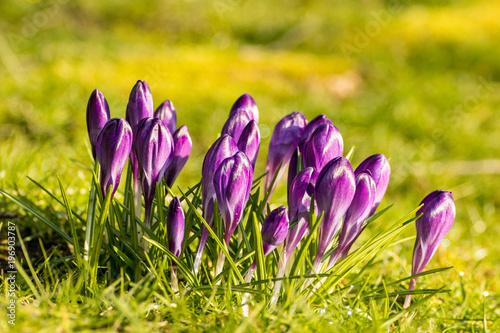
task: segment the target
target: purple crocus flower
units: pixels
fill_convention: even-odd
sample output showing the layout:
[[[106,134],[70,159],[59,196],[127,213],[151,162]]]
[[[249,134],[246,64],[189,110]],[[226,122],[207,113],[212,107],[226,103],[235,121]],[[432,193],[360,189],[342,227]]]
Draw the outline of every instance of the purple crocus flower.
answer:
[[[179,258],[181,254],[184,237],[185,221],[185,216],[179,200],[177,197],[174,197],[169,206],[168,213],[166,219],[167,229],[168,245],[169,251]]]
[[[306,146],[304,156],[304,163],[306,167],[310,166],[315,168],[317,170],[321,171],[324,165],[336,157],[342,156],[343,152],[343,140],[340,131],[333,125],[327,123],[319,125],[311,136]]]
[[[374,203],[370,215],[374,213],[384,196],[388,186],[391,174],[391,170],[388,159],[382,154],[377,154],[371,156],[367,158],[357,167],[355,171],[355,176],[362,172],[369,171],[372,177],[375,182],[376,187],[376,191]]]
[[[87,106],[86,120],[87,124],[87,128],[92,151],[92,154],[95,160],[96,154],[96,144],[99,134],[106,123],[110,118],[110,113],[108,104],[104,96],[99,90],[95,89],[92,93],[89,99]]]
[[[254,169],[260,145],[260,133],[259,129],[255,120],[251,120],[243,130],[239,139],[238,144],[238,149],[243,152],[247,156]]]
[[[138,160],[139,170],[139,174],[142,185],[146,211],[145,216],[145,224],[149,227],[152,202],[155,195],[156,185],[162,178],[166,168],[170,163],[173,157],[173,139],[168,129],[163,125],[162,121],[156,118],[143,118],[136,127],[134,134],[134,149]]]
[[[187,126],[183,125],[173,133],[173,138],[174,148],[173,157],[171,162],[168,166],[165,172],[164,178],[167,186],[172,187],[174,183],[180,172],[186,163],[190,155],[192,147],[192,142]]]
[[[324,124],[329,124],[333,125],[333,124],[330,119],[327,118],[326,115],[322,114],[310,121],[305,128],[302,134],[298,145],[301,153],[304,154],[305,152],[306,145],[314,131],[321,125]]]
[[[131,91],[126,111],[126,118],[132,129],[133,133],[135,133],[135,129],[139,122],[144,118],[153,117],[153,98],[148,84],[144,81],[138,80],[137,82]],[[134,192],[137,196],[139,189],[138,184],[138,165],[136,153],[133,148],[130,158],[130,161],[133,174],[134,186]]]
[[[104,197],[107,195],[108,186],[112,186],[112,192],[111,197],[113,197],[118,187],[123,169],[130,153],[132,146],[132,130],[129,124],[123,118],[114,118],[106,122],[97,139],[96,146],[96,150],[97,158],[100,164],[100,181],[102,193]]]
[[[250,115],[250,119],[255,120],[256,123],[260,122],[259,121],[259,112],[256,104],[253,98],[248,94],[243,94],[245,95],[240,96],[233,105],[231,109],[230,114],[231,114],[237,110],[243,108],[241,109],[245,109],[248,111]]]
[[[177,125],[177,117],[175,108],[173,104],[170,100],[166,100],[161,104],[160,104],[154,113],[154,117],[160,119],[163,123],[166,128],[172,133],[174,133],[176,129]]]
[[[339,227],[341,218],[342,218],[351,204],[355,193],[356,185],[354,173],[348,160],[342,157],[337,157],[326,164],[319,174],[315,190],[315,198],[320,212],[324,213],[323,219],[319,227],[319,231],[318,252],[313,267],[315,271],[318,271],[325,251],[332,240]]]
[[[228,246],[231,237],[238,224],[243,216],[243,211],[249,198],[253,179],[253,169],[248,159],[245,154],[241,152],[237,152],[233,157],[227,158],[221,163],[215,172],[213,182],[219,208],[221,214],[224,222],[224,240]]]
[[[336,251],[332,255],[327,270],[334,266],[339,258],[344,258],[348,253],[352,245],[363,229],[363,224],[369,216],[375,199],[376,187],[375,183],[369,172],[361,172],[356,177],[356,188],[354,197],[350,206],[345,215],[344,220],[340,234]]]
[[[451,192],[440,190],[435,190],[425,197],[421,203],[422,207],[417,211],[416,216],[423,215],[416,220],[415,224],[417,233],[413,252],[412,275],[421,273],[434,254],[444,238],[447,234],[452,226],[455,218],[456,212],[455,204]],[[415,286],[417,278],[413,278],[410,282],[409,290],[413,290]],[[411,295],[407,295],[404,306],[405,308],[410,305]]]
[[[297,175],[299,167],[299,160],[301,157],[301,155],[298,147],[297,147],[291,157],[289,164],[287,180],[287,184],[288,194],[294,180]]]
[[[289,229],[287,237],[285,241],[284,249],[285,260],[287,260],[299,242],[308,231],[309,223],[309,217],[311,201],[311,198],[314,194],[318,176],[318,172],[313,167],[308,167],[299,172],[289,188],[289,196],[288,200],[289,212],[289,218],[291,222],[298,220],[298,224]],[[314,208],[317,216],[318,209]]]
[[[264,256],[266,256],[282,243],[283,243],[287,236],[288,232],[289,222],[287,208],[284,206],[280,206],[269,213],[269,214],[265,219],[262,225],[262,229],[261,231],[263,244]]]
[[[215,141],[208,151],[205,157],[202,168],[202,177],[201,184],[203,217],[210,227],[213,225],[213,220],[214,202],[216,198],[213,182],[215,172],[219,166],[225,159],[234,155],[238,150],[237,144],[230,135],[224,135]],[[193,270],[195,274],[199,271],[198,270],[203,252],[209,233],[208,229],[204,226],[202,226],[201,238],[193,266]]]
[[[266,193],[270,190],[271,195],[277,182],[281,177],[287,164],[288,164],[297,146],[304,128],[307,124],[307,120],[303,114],[299,112],[293,112],[282,119],[276,125],[269,144],[268,156],[266,166],[266,175],[264,180],[265,192]],[[271,183],[276,173],[277,173],[276,182],[271,190],[270,188]]]
[[[236,110],[231,112],[227,120],[222,129],[221,135],[229,134],[228,135],[232,136],[236,143],[238,142],[242,133],[244,129],[252,119],[252,116],[249,110],[242,108]]]

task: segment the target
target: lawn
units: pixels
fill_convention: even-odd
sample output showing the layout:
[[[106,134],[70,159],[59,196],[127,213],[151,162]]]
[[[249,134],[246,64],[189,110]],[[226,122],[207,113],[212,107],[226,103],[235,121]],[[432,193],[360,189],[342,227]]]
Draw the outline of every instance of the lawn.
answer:
[[[172,191],[177,195],[199,182],[204,155],[218,136],[235,100],[244,93],[252,94],[260,111],[261,149],[254,174],[263,174],[271,131],[281,118],[294,111],[301,111],[309,120],[324,112],[342,133],[347,152],[353,146],[352,166],[356,166],[371,154],[382,153],[389,157],[393,175],[381,207],[396,204],[363,232],[357,246],[416,208],[422,199],[434,189],[452,190],[457,209],[455,224],[426,269],[454,266],[448,270],[420,278],[416,288],[449,290],[425,300],[407,328],[396,323],[386,326],[396,331],[465,332],[500,331],[500,249],[498,245],[500,194],[500,83],[500,3],[493,1],[292,1],[288,2],[231,0],[170,2],[157,0],[140,4],[131,1],[29,0],[0,3],[0,77],[0,189],[26,200],[51,221],[70,235],[70,225],[65,208],[26,177],[30,177],[60,197],[58,177],[64,186],[72,209],[85,218],[92,175],[86,168],[92,168],[85,122],[87,99],[97,87],[108,100],[112,117],[124,117],[130,90],[138,79],[149,82],[156,106],[166,99],[172,100],[177,110],[178,124],[187,124],[194,144],[191,155]],[[19,241],[15,249],[27,276],[18,275],[18,303],[15,327],[7,323],[8,288],[2,276],[0,332],[145,331],[321,331],[373,331],[390,315],[395,297],[370,301],[350,292],[336,298],[336,306],[324,308],[324,304],[285,304],[272,314],[263,302],[255,302],[247,319],[221,297],[212,305],[181,298],[157,310],[152,300],[166,302],[153,278],[136,283],[104,281],[98,294],[85,296],[74,291],[74,268],[63,259],[74,254],[73,246],[31,214],[0,194],[1,269],[6,270],[8,221],[15,222],[35,269],[40,269],[42,289],[32,277]],[[397,238],[402,241],[388,248],[373,262],[365,263],[371,289],[410,276],[415,229],[412,224]],[[281,180],[271,202],[273,208],[286,203],[286,180]],[[346,304],[357,304],[367,312],[346,315]],[[59,261],[48,267],[42,249]],[[77,222],[78,235],[82,242],[85,236],[83,223]],[[345,280],[355,282],[359,267]],[[379,313],[380,317],[367,319],[366,313]],[[408,280],[395,287],[407,287]],[[350,285],[343,281],[339,289]],[[225,298],[235,297],[226,291]]]

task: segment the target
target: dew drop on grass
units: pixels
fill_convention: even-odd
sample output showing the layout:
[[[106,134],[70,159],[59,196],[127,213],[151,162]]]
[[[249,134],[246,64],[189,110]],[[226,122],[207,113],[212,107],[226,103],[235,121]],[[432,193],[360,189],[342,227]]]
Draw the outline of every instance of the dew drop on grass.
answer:
[[[486,291],[484,292],[483,293],[484,297],[487,297],[489,294],[490,293]]]
[[[460,272],[459,273],[460,276],[464,276],[464,272],[462,271]]]
[[[352,316],[352,311],[350,310],[348,310],[347,313],[348,316]]]

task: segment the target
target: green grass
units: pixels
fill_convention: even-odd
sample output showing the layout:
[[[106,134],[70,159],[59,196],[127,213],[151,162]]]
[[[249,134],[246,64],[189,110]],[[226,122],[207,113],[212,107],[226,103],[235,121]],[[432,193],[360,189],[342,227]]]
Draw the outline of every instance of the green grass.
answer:
[[[490,333],[499,330],[500,248],[496,246],[498,232],[500,152],[499,108],[500,51],[496,45],[500,36],[499,5],[493,1],[432,1],[404,2],[397,9],[382,1],[349,2],[295,1],[287,7],[277,1],[256,2],[244,1],[185,1],[174,4],[154,0],[142,6],[116,1],[30,1],[0,4],[0,53],[2,81],[0,111],[0,188],[24,199],[69,235],[71,231],[66,209],[40,190],[26,175],[59,194],[58,173],[72,208],[85,218],[92,175],[79,165],[92,165],[86,142],[85,107],[92,89],[99,88],[109,101],[112,116],[124,116],[128,93],[137,79],[145,79],[151,86],[156,105],[168,98],[175,103],[180,124],[187,124],[193,137],[193,152],[177,183],[183,191],[199,181],[204,154],[217,136],[235,99],[246,91],[256,99],[261,115],[261,123],[271,129],[281,117],[298,109],[310,119],[318,113],[326,113],[343,134],[346,147],[355,146],[353,166],[375,152],[389,156],[393,173],[384,205],[397,204],[366,230],[357,243],[358,247],[383,228],[415,208],[422,198],[433,189],[452,190],[457,206],[457,219],[447,238],[449,246],[441,246],[427,269],[454,266],[451,270],[420,278],[416,289],[437,289],[445,285],[449,292],[431,297],[417,312],[411,324],[430,331],[483,331],[485,320]],[[300,301],[294,314],[286,306],[276,314],[269,313],[264,305],[256,304],[252,318],[245,319],[225,304],[217,306],[225,311],[204,310],[182,299],[173,306],[152,309],[151,296],[162,293],[149,277],[134,283],[118,279],[118,284],[101,289],[95,298],[83,297],[74,291],[70,272],[54,249],[64,256],[71,254],[74,248],[38,219],[0,195],[0,211],[16,214],[14,218],[2,219],[2,241],[7,220],[17,224],[35,269],[55,274],[42,282],[51,297],[19,307],[16,328],[10,327],[0,319],[1,331],[73,331],[116,327],[122,330],[212,330],[222,324],[223,330],[260,331],[316,331],[330,328],[329,320],[340,330],[364,329],[371,332],[374,323],[360,314],[346,315],[345,302],[369,307],[365,311],[382,314],[393,302],[360,300],[356,296],[364,284],[360,281],[338,304],[322,313]],[[373,288],[410,276],[413,239],[392,245],[365,269]],[[263,138],[256,174],[262,174],[269,136]],[[40,241],[48,254],[59,260],[51,270],[45,267]],[[283,181],[273,199],[274,206],[286,203]],[[19,298],[29,300],[35,292],[22,282]],[[412,225],[402,233],[400,240],[415,234]],[[19,257],[25,270],[30,273],[19,244]],[[84,239],[83,223],[76,222],[80,240]],[[346,281],[351,281],[359,271],[353,271]],[[9,300],[1,297],[2,306]]]

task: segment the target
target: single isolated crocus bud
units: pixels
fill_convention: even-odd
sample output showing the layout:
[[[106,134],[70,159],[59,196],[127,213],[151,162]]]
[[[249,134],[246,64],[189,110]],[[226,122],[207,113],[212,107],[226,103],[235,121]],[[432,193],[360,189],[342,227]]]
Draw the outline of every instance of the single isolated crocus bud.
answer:
[[[242,133],[244,129],[252,119],[252,115],[251,115],[249,110],[242,108],[236,110],[231,112],[227,120],[222,129],[221,135],[229,134],[228,135],[232,136],[236,143],[238,142]]]
[[[269,199],[278,180],[280,179],[296,148],[300,139],[302,133],[307,124],[307,118],[300,112],[294,112],[281,119],[275,127],[269,143],[268,156],[266,166],[266,175],[264,180],[265,192],[266,193],[270,190]],[[277,173],[276,181],[272,189],[270,188],[273,178]]]
[[[251,120],[243,130],[240,137],[237,145],[239,150],[243,152],[247,156],[251,164],[254,169],[259,150],[260,144],[260,133],[259,129],[255,120]]]
[[[291,222],[298,220],[298,224],[290,228],[284,246],[285,260],[287,260],[299,242],[309,230],[309,216],[312,196],[314,195],[316,183],[318,177],[318,173],[313,167],[308,167],[299,172],[289,188],[289,196],[288,200],[289,212],[289,218]],[[315,206],[315,214],[317,217],[318,210]]]
[[[132,130],[129,124],[123,118],[114,118],[107,121],[97,139],[96,146],[96,150],[97,158],[100,164],[100,182],[103,196],[105,197],[110,184],[112,192],[111,197],[113,197],[118,187],[122,172],[132,148]]]
[[[173,156],[173,139],[168,129],[162,124],[161,120],[154,118],[144,118],[137,126],[134,132],[134,149],[138,160],[139,172],[145,203],[146,212],[145,219],[145,224],[149,227],[152,202],[156,191],[156,184],[160,181],[163,176],[164,172],[171,161]]]
[[[102,129],[106,123],[110,118],[110,113],[108,104],[104,96],[99,90],[95,89],[92,93],[89,99],[87,106],[86,120],[87,124],[87,128],[92,151],[92,154],[95,160],[96,154],[96,147],[97,139]]]
[[[315,192],[315,197],[319,211],[324,213],[319,229],[318,252],[313,267],[316,273],[320,267],[323,255],[333,238],[339,227],[341,218],[344,216],[354,197],[356,186],[354,173],[348,160],[343,157],[337,157],[326,164],[319,174],[316,185]]]
[[[241,152],[237,152],[234,156],[226,159],[222,162],[215,172],[213,181],[219,209],[224,221],[224,240],[228,246],[230,239],[242,217],[244,209],[249,198],[253,179],[253,169],[248,159],[245,154]]]
[[[367,158],[357,167],[355,171],[355,176],[363,172],[369,171],[372,177],[375,182],[376,187],[376,191],[374,203],[370,215],[372,215],[376,210],[384,196],[388,186],[391,174],[391,170],[389,162],[385,155],[381,154],[377,154],[371,156]]]
[[[181,254],[184,237],[185,223],[185,216],[179,200],[177,197],[174,197],[170,204],[166,219],[167,229],[168,245],[169,251],[179,258]]]
[[[340,234],[336,251],[332,255],[329,262],[328,269],[334,266],[339,258],[344,258],[348,253],[352,245],[362,231],[364,223],[369,216],[375,199],[376,187],[375,183],[369,172],[361,172],[356,177],[356,188],[354,197],[345,215],[344,220]]]
[[[321,124],[312,134],[305,148],[304,163],[306,167],[313,167],[320,172],[324,165],[336,157],[342,156],[343,152],[343,140],[340,131],[334,126],[330,124]]]
[[[305,128],[302,134],[298,145],[301,153],[305,155],[305,151],[306,145],[314,131],[321,125],[324,124],[329,124],[333,125],[333,124],[330,119],[327,118],[326,115],[322,114],[310,121]]]
[[[280,206],[269,213],[269,214],[265,219],[262,225],[262,229],[261,231],[263,244],[264,256],[266,256],[270,253],[277,247],[283,243],[287,236],[288,232],[289,224],[287,208],[284,206]]]
[[[166,100],[161,104],[160,104],[154,113],[154,117],[160,119],[163,123],[166,128],[172,133],[174,133],[177,127],[177,117],[175,108],[173,104],[170,100]]]
[[[172,187],[174,183],[180,172],[186,163],[190,155],[192,148],[192,142],[187,126],[183,125],[173,133],[173,140],[174,146],[173,157],[171,162],[168,166],[165,172],[164,177],[167,186]]]
[[[246,109],[252,117],[249,117],[257,123],[259,122],[259,112],[256,104],[254,100],[250,95],[246,93],[238,98],[231,108],[230,114],[241,108]]]
[[[435,190],[425,197],[421,203],[422,207],[417,211],[416,216],[422,214],[415,223],[417,233],[414,247],[412,265],[412,276],[421,273],[434,254],[452,226],[455,219],[456,211],[454,200],[451,192],[440,190]],[[413,278],[410,282],[409,290],[413,290],[415,286],[417,278]],[[404,306],[405,309],[410,305],[411,295],[407,295]]]

